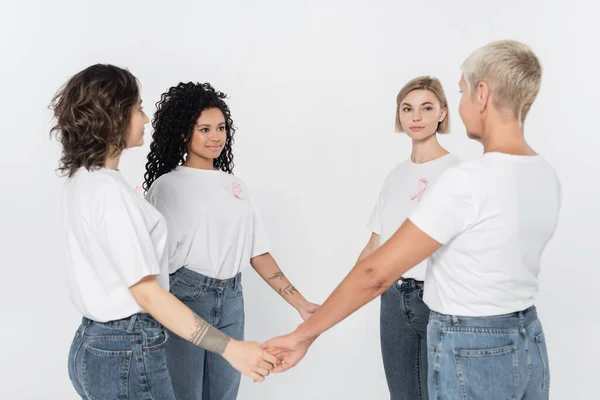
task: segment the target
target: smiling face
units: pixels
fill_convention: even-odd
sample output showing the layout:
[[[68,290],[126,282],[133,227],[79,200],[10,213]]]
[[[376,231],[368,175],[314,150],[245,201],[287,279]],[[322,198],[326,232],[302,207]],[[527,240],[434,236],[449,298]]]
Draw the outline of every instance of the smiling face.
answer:
[[[187,160],[193,164],[204,165],[209,169],[213,168],[214,159],[218,158],[222,151],[226,141],[227,136],[225,119],[223,113],[217,108],[209,108],[202,111],[194,126],[192,135],[188,147],[188,155]]]

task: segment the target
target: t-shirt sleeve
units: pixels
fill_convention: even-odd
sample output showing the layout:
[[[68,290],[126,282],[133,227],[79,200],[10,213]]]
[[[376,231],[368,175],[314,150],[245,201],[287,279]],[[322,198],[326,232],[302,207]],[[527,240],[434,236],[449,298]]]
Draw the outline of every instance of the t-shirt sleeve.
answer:
[[[147,192],[145,198],[154,208],[162,214],[166,221],[167,225],[167,243],[165,249],[170,270],[177,269],[184,265],[186,257],[190,248],[182,245],[187,243],[187,235],[181,232],[186,232],[191,231],[191,227],[188,231],[179,227],[181,221],[177,220],[174,215],[170,213],[166,203],[169,199],[168,195],[169,191],[165,186],[160,184],[159,181],[155,181]],[[191,218],[182,218],[187,224],[193,224]]]
[[[383,184],[376,204],[375,205],[370,217],[368,223],[367,227],[374,233],[381,236],[381,226],[382,228],[381,214],[384,204],[385,199],[384,197],[384,193],[386,185],[388,179],[386,178]]]
[[[253,219],[253,234],[252,245],[251,258],[256,257],[262,255],[271,251],[271,245],[259,210],[256,205],[252,201],[252,199],[246,186],[243,184],[243,190],[245,191],[247,199],[252,209]]]
[[[97,205],[97,214],[100,218],[97,227],[98,242],[116,272],[128,287],[132,286],[146,276],[160,274],[160,266],[154,246],[141,209],[133,197],[129,193],[123,193],[123,189],[115,185],[111,187],[105,187]]]
[[[409,217],[410,221],[429,236],[441,244],[446,244],[463,232],[476,221],[477,207],[472,183],[464,171],[454,168],[444,173],[433,186],[417,208]]]

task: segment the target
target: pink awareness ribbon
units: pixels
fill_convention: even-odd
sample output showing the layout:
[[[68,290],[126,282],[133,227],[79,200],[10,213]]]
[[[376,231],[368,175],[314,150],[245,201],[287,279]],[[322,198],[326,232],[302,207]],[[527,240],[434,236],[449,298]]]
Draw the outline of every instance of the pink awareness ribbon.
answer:
[[[242,188],[241,187],[238,183],[233,183],[232,186],[232,192],[235,197],[241,200],[243,200],[243,198],[241,195]]]
[[[427,187],[427,184],[428,182],[426,178],[421,178],[419,181],[419,188],[417,193],[410,197],[411,200],[417,199],[417,201],[420,201]]]

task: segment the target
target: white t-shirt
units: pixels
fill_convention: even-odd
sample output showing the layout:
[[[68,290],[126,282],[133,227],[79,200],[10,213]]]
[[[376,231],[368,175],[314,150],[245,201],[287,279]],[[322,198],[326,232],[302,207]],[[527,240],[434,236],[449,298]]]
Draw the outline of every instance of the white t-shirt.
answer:
[[[167,238],[167,226],[164,218],[131,187],[118,171],[104,168],[92,171],[81,168],[72,177],[66,179],[62,200],[63,236],[66,249],[66,257],[68,284],[71,300],[82,315],[94,321],[103,322],[124,318],[143,311],[132,296],[129,288],[143,278],[155,274],[161,286],[168,290],[169,286],[167,265],[162,260]]]
[[[245,184],[235,176],[219,170],[206,170],[181,166],[171,172],[161,176],[152,185],[146,197],[166,218],[169,233],[168,238],[169,269],[171,273],[184,266],[189,269],[209,277],[220,279],[231,278],[248,266],[251,258],[270,251],[270,244],[258,211],[252,203],[249,192]]]
[[[424,163],[415,163],[408,159],[400,164],[390,172],[384,181],[377,203],[371,215],[368,226],[372,232],[380,235],[380,245],[384,244],[398,229],[427,194],[435,182],[446,170],[459,164],[459,158],[452,154],[448,154],[437,159]],[[403,278],[411,278],[423,281],[425,277],[427,259],[417,266],[405,273]]]
[[[438,181],[418,208],[409,218],[421,230],[444,246],[432,255],[428,266],[423,300],[432,310],[449,315],[474,316],[490,316],[521,311],[533,305],[538,288],[538,277],[542,252],[555,231],[561,202],[561,188],[556,172],[548,162],[540,156],[518,156],[499,153],[488,153],[475,161],[464,163],[446,172]]]

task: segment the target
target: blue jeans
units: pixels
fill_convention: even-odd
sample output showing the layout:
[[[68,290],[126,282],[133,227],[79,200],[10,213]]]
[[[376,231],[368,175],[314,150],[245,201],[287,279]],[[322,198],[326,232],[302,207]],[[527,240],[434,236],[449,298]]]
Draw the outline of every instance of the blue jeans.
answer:
[[[488,317],[467,317],[444,315],[432,311],[428,328],[429,382],[429,394],[436,399],[466,399],[504,400],[508,399],[531,400],[548,399],[550,378],[547,350],[541,323],[538,318],[535,306],[523,311],[504,315]]]
[[[97,400],[111,399],[118,400],[138,400],[147,399],[176,400],[167,368],[166,345],[168,336],[166,330],[148,314],[135,314],[124,319],[103,323],[95,322],[85,318],[76,332],[69,352],[68,365],[69,377],[76,391],[82,399]]]
[[[168,369],[172,378],[174,391],[178,400],[235,400],[239,389],[241,374],[237,371],[224,359],[220,355],[205,351],[172,333],[167,346]],[[232,279],[220,280],[208,277],[184,268],[181,268],[170,276],[171,293],[197,314],[220,331],[237,340],[244,340],[244,308],[241,279],[241,273]]]
[[[401,285],[396,282],[381,296],[380,329],[381,347],[385,372],[391,400],[427,400],[427,348],[426,344],[429,309],[422,300],[423,294],[423,282],[412,279],[404,279]]]

